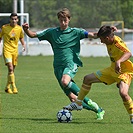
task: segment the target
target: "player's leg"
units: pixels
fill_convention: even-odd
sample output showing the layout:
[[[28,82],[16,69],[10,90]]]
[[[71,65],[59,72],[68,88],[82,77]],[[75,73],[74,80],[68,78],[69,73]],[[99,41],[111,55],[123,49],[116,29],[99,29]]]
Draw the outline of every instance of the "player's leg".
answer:
[[[9,62],[6,64],[8,69],[7,82],[5,89],[5,93],[6,92],[10,94],[13,94],[11,87],[10,89],[11,85],[11,75],[12,75],[11,71],[13,71],[13,66],[11,62]]]
[[[72,102],[76,101],[79,90],[78,86],[73,82],[71,82],[70,79],[71,81],[71,77],[69,75],[65,74],[64,76],[63,74],[62,81],[63,82],[59,83],[61,87],[70,100]],[[93,109],[87,104],[83,101],[82,104],[84,109],[91,110]],[[69,85],[69,88],[67,84],[69,83],[69,80],[71,83],[72,86],[70,87]]]
[[[7,79],[7,83],[5,88],[5,92],[10,93],[8,94],[13,94],[13,93],[10,87],[11,87],[11,83],[10,72],[14,71],[13,70],[12,59],[12,55],[10,53],[6,52],[3,53],[5,64],[7,66],[8,72]]]
[[[91,110],[97,113],[100,112],[101,112],[102,109],[98,106],[98,104],[87,97],[86,96],[83,100],[82,104],[83,106],[83,108],[90,110]],[[72,79],[68,84],[67,87],[68,88],[70,89],[72,93],[74,93],[77,97],[78,95],[78,94],[80,90],[80,89]]]
[[[17,64],[18,57],[18,53],[14,53],[16,54],[13,54],[12,62],[13,66],[13,72],[11,76],[11,83],[13,90],[14,95],[15,94],[19,93],[18,92],[15,81],[15,75],[14,71]]]
[[[83,83],[78,95],[77,101],[75,103],[71,103],[70,105],[64,107],[65,109],[74,110],[81,110],[83,105],[83,102],[85,97],[89,92],[91,88],[91,84],[94,83],[102,82],[98,79],[97,79],[95,75],[93,74],[88,74],[90,75],[86,75],[84,78]],[[89,107],[93,108],[97,110],[97,118],[98,120],[102,120],[104,115],[105,111],[100,108],[99,107],[96,103],[90,100],[88,101]]]
[[[5,64],[6,64],[8,69],[7,84],[5,90],[6,92],[11,94],[14,93],[14,94],[18,93],[17,88],[16,90],[15,79],[14,71],[16,64],[17,66],[17,54],[13,55],[12,55],[9,53],[4,53]],[[10,86],[12,86],[13,92],[10,87]]]
[[[95,73],[89,74],[85,76],[83,82],[82,86],[78,95],[77,101],[74,103],[68,104],[70,105],[63,107],[70,110],[78,110],[78,107],[79,109],[81,105],[82,107],[82,101],[84,98],[89,92],[91,88],[91,85],[94,83],[104,83],[108,85],[109,84],[111,84],[115,82],[114,78],[112,77],[111,76],[112,70],[113,69],[109,67],[109,68],[104,69],[100,71],[98,71]],[[104,109],[101,114],[101,116],[103,116],[105,112]],[[108,78],[109,76],[110,78]]]
[[[15,84],[15,80],[14,69],[15,67],[11,64],[13,63],[9,63],[7,64],[8,70],[8,80],[6,88],[9,90],[8,87],[9,89],[9,85],[11,85],[13,89],[13,93],[17,93],[16,85]]]
[[[66,75],[64,74],[62,77],[63,72],[66,73],[69,72],[71,74],[70,72],[72,71],[68,71],[71,69],[65,69],[65,72],[64,69],[65,68],[61,67],[59,68],[54,69],[54,72],[59,84],[66,95],[69,97],[70,101],[73,101],[71,102],[75,101],[76,98],[77,100],[78,91],[79,93],[79,88],[75,83],[71,81],[71,77],[67,74]],[[83,102],[82,101],[83,107],[84,108],[88,110],[91,110],[97,113],[98,113],[102,112],[101,108],[94,102],[88,98],[85,98]],[[73,76],[77,73],[74,73],[70,76],[75,77]],[[69,83],[69,87],[66,86],[68,86]],[[66,87],[64,87],[65,85]]]
[[[78,70],[78,68],[76,64],[71,64],[63,70],[63,75],[61,80],[62,84],[64,87],[64,88],[68,89],[77,96],[78,96],[79,91],[80,89],[72,79],[76,74]],[[91,110],[97,113],[101,113],[103,110],[99,107],[97,103],[94,102],[90,99],[86,97],[85,96],[82,102],[83,108],[88,109],[86,110]],[[72,67],[69,67],[70,66]]]
[[[129,96],[128,92],[131,80],[131,75],[123,75],[122,77],[123,81],[120,81],[119,85],[118,83],[119,91],[120,95],[123,101],[123,103],[130,117],[130,120],[133,125],[133,101],[131,97]]]
[[[91,110],[97,113],[98,111],[96,109],[93,105],[90,105],[88,106],[88,104],[85,103],[83,100],[82,105],[84,109]],[[71,92],[69,94],[66,95],[68,96],[71,102],[74,102],[77,101],[77,95],[74,94],[74,93]],[[90,99],[88,101],[90,101]],[[81,107],[81,109],[83,108]],[[98,106],[98,105],[97,105]],[[99,107],[98,108],[99,108]]]
[[[78,97],[76,102],[80,107],[82,104],[82,102],[85,97],[89,92],[91,88],[91,84],[95,82],[100,82],[99,79],[98,80],[94,74],[88,74],[90,75],[86,75],[84,78],[82,86],[79,92]]]
[[[81,87],[80,94],[79,92],[78,99],[80,101],[82,101],[84,97],[88,94],[91,88],[91,85],[94,83],[105,83],[107,85],[114,83],[116,81],[112,78],[114,77],[111,77],[112,69],[113,68],[110,67],[106,68],[102,70],[98,71],[95,73],[89,74],[84,77],[82,86]],[[79,104],[80,106],[80,102],[76,102]],[[109,77],[111,78],[108,78]]]
[[[84,78],[82,86],[78,94],[78,97],[76,103],[77,105],[82,106],[82,102],[85,97],[89,92],[91,88],[91,85],[93,80],[96,81],[96,79],[98,83],[99,81],[95,76],[94,74],[88,74],[90,75],[86,75]],[[68,110],[69,108],[71,110],[75,110],[76,109],[77,111],[76,107],[75,109],[73,108],[71,109],[71,106],[68,105]],[[65,107],[66,109],[67,107],[67,106]]]
[[[78,87],[74,82],[71,81],[69,82],[71,85],[70,87],[68,83],[68,86],[67,87],[75,94],[77,95],[78,94],[78,102],[79,101],[80,101],[80,105],[82,105],[82,106],[78,106],[78,110],[81,110],[82,108],[83,105],[83,109],[84,108],[90,110],[91,110],[97,113],[97,118],[98,120],[102,120],[103,118],[103,114],[104,116],[105,111],[99,107],[97,103],[92,101],[92,100],[86,97],[84,97],[88,94],[85,94],[84,91],[83,84],[81,90],[79,94],[78,93],[79,92],[80,89]],[[75,107],[74,103],[73,102],[72,105],[74,109]],[[81,97],[81,94],[84,94],[86,95],[82,95],[82,99]],[[89,81],[91,81],[90,79]],[[98,81],[99,83],[99,80]],[[86,90],[85,91],[86,93]]]

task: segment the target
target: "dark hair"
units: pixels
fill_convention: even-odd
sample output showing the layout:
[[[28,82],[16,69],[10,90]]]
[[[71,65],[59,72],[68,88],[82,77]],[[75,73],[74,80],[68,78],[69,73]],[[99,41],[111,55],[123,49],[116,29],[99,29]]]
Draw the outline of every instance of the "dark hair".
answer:
[[[57,14],[57,16],[58,18],[63,17],[68,17],[70,20],[71,15],[69,10],[66,8],[61,9]]]
[[[109,26],[103,25],[105,26],[102,26],[99,30],[97,34],[98,37],[105,37],[110,36],[114,36],[114,34],[112,28]]]
[[[11,13],[10,18],[14,16],[17,16],[18,17],[17,13]]]

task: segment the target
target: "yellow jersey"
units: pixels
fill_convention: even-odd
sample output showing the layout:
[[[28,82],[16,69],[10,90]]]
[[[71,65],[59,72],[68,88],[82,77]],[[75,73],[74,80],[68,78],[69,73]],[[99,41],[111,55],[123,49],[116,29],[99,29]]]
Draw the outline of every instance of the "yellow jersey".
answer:
[[[5,24],[7,25],[3,25],[1,30],[0,33],[0,38],[3,38],[3,52],[7,52],[14,53],[18,52],[18,45],[19,39],[24,38],[24,34],[21,26],[17,25],[14,27],[10,26],[10,24]]]
[[[122,55],[126,52],[130,52],[130,51],[127,47],[126,45],[120,37],[116,36],[114,36],[114,43],[111,45],[105,45],[107,46],[107,50],[111,60],[111,66],[114,70],[115,66],[115,61],[116,61],[121,58]],[[126,61],[121,63],[121,69],[122,73],[126,73],[133,74],[133,63],[129,60]]]

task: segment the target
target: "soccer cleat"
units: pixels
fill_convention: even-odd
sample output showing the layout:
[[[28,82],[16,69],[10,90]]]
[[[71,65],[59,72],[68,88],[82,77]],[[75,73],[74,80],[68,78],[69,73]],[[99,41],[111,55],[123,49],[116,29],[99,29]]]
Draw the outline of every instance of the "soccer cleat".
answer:
[[[81,104],[81,106],[74,102],[72,102],[72,103],[62,108],[64,109],[71,110],[69,111],[78,110],[82,110],[83,106]]]
[[[131,124],[133,124],[133,114],[131,114],[130,117]]]
[[[17,94],[18,92],[17,88],[14,88],[13,90],[13,94]]]
[[[131,120],[131,124],[133,124],[133,117]]]
[[[89,98],[88,104],[92,109],[96,111],[99,110],[99,105],[98,107],[97,103],[94,102],[90,99]],[[101,109],[100,108],[100,110],[101,110]]]
[[[97,115],[97,120],[102,120],[105,113],[105,112],[102,108],[101,112],[98,112]]]
[[[6,93],[13,94],[12,90],[10,88],[6,88],[5,91]]]

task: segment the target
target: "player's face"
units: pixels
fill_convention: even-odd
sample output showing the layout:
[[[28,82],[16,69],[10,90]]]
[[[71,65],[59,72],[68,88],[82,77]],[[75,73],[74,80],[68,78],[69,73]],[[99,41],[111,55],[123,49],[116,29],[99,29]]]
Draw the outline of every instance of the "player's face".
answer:
[[[12,16],[10,19],[10,25],[13,26],[17,25],[18,21],[18,17],[16,16]]]
[[[61,30],[63,30],[67,29],[68,25],[69,25],[70,19],[67,17],[60,17],[59,20]]]
[[[107,45],[113,44],[112,43],[112,41],[110,37],[100,37],[101,43],[103,43]]]

